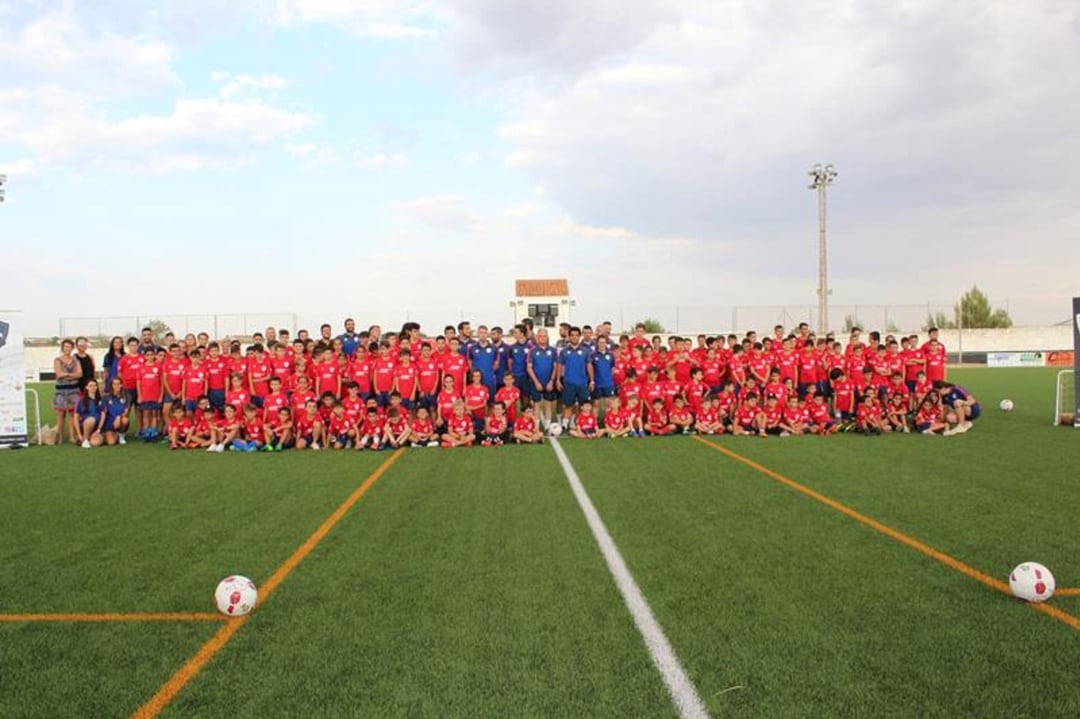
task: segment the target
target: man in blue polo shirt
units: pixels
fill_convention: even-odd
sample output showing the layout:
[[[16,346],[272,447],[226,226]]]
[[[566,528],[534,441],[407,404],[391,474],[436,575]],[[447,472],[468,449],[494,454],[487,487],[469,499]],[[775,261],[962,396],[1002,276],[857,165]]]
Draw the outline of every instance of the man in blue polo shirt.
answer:
[[[468,357],[472,369],[480,371],[483,384],[488,388],[490,397],[493,398],[497,390],[496,369],[496,362],[498,358],[497,348],[490,342],[486,325],[480,325],[477,329],[477,341],[468,348],[466,356]]]
[[[569,329],[567,345],[560,351],[558,359],[559,370],[558,375],[562,390],[561,399],[563,410],[562,424],[564,429],[568,428],[577,407],[590,399],[589,387],[593,382],[594,370],[590,361],[591,351],[581,343],[581,328],[574,326]]]
[[[347,318],[344,322],[344,332],[336,338],[342,340],[342,350],[345,355],[351,359],[354,355],[357,348],[361,341],[360,336],[355,330],[355,320],[351,318]]]
[[[509,372],[513,375],[515,387],[520,391],[520,397],[523,407],[529,405],[531,398],[531,381],[527,374],[528,354],[533,344],[527,341],[525,333],[525,326],[517,323],[512,330],[513,343],[507,347]]]
[[[556,382],[556,370],[557,350],[550,345],[547,330],[539,329],[535,333],[536,344],[528,350],[526,365],[526,372],[529,379],[529,399],[538,406],[537,416],[541,426],[546,429],[553,419],[553,405],[557,397]]]
[[[596,401],[599,414],[603,414],[607,408],[608,398],[616,395],[613,371],[615,362],[615,357],[608,347],[608,340],[606,336],[600,335],[596,340],[596,346],[591,356],[590,361],[593,371],[593,382],[590,386],[590,393]]]

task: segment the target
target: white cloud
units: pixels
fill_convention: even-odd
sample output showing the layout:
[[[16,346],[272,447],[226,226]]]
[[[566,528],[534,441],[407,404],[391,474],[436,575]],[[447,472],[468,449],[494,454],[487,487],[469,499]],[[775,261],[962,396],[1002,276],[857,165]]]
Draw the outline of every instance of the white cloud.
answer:
[[[472,167],[478,165],[483,160],[483,156],[478,152],[473,151],[463,155],[460,159],[460,164],[465,167]]]
[[[230,99],[253,94],[268,90],[280,90],[287,86],[287,81],[283,77],[271,74],[256,76],[245,74],[237,74],[221,71],[215,71],[210,75],[213,82],[220,85],[219,94],[223,99]]]
[[[287,26],[305,22],[325,23],[334,25],[356,35],[384,39],[410,39],[435,37],[438,33],[432,24],[436,18],[432,7],[423,3],[392,0],[277,0],[277,21],[279,25]]]
[[[467,206],[464,195],[455,194],[444,194],[423,197],[408,201],[394,203],[390,206],[393,211],[419,221],[435,229],[456,232],[474,231],[480,227],[480,215]]]
[[[301,160],[305,170],[310,170],[337,165],[341,160],[339,152],[331,146],[321,145],[314,143],[303,143],[301,144],[286,144],[283,149],[290,155]]]
[[[354,166],[360,169],[379,171],[386,170],[395,171],[399,171],[405,168],[408,163],[408,157],[403,153],[380,153],[369,155],[356,154],[353,159]]]

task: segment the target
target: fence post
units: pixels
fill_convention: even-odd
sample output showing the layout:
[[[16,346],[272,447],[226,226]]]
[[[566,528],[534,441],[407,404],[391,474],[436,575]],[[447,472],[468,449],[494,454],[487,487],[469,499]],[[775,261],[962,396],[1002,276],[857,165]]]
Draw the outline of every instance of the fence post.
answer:
[[[677,304],[675,307],[675,331],[678,332],[680,331],[679,306]]]

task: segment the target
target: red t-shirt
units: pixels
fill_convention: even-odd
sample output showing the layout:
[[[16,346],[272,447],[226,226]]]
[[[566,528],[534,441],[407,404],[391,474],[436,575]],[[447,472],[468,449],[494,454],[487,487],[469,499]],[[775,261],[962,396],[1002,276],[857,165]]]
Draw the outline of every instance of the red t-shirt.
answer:
[[[162,382],[163,376],[161,363],[156,362],[152,364],[143,363],[138,366],[137,385],[139,402],[153,402],[160,401],[162,394]]]
[[[269,386],[268,382],[272,373],[272,368],[270,362],[264,357],[261,361],[252,356],[248,363],[248,372],[250,379],[253,395],[262,397],[269,393]]]
[[[143,362],[143,356],[135,354],[125,354],[119,358],[118,371],[125,389],[130,390],[136,389],[138,379],[139,369]]]
[[[492,435],[501,435],[507,430],[507,416],[499,417],[493,414],[487,418],[486,429],[486,433]]]
[[[199,367],[189,366],[184,373],[184,391],[183,396],[184,400],[196,400],[201,396],[207,393],[208,387],[209,373],[201,364]]]
[[[454,385],[457,396],[461,396],[463,387],[465,386],[465,378],[468,367],[468,361],[464,356],[457,354],[450,354],[443,359],[442,366],[442,372],[449,375],[454,378]]]
[[[355,423],[346,414],[338,415],[335,412],[331,417],[328,424],[328,430],[331,435],[335,437],[346,434],[355,427]]]
[[[711,406],[707,408],[701,408],[696,414],[697,422],[708,425],[713,424],[719,421],[719,414],[717,410]]]
[[[785,379],[789,379],[795,384],[798,380],[798,372],[801,360],[800,354],[793,351],[791,352],[780,352],[776,358],[776,365],[780,373],[780,380],[782,383]]]
[[[683,425],[690,425],[693,421],[693,416],[690,410],[685,405],[682,409],[676,408],[671,411],[669,418],[672,423]]]
[[[941,347],[936,354],[927,348],[924,354],[926,361],[926,376],[928,381],[933,382],[945,379],[945,363],[946,357],[944,351],[940,351]]]
[[[592,433],[596,432],[598,424],[596,415],[592,413],[579,412],[576,419],[577,427],[579,430],[585,433]]]
[[[402,398],[410,400],[415,396],[418,383],[418,371],[416,367],[410,363],[409,365],[401,364],[396,366],[394,375],[397,387],[397,391],[401,394]]]
[[[264,440],[264,423],[257,415],[249,419],[246,415],[241,423],[243,431],[248,439]]]
[[[373,390],[378,393],[388,393],[393,391],[396,363],[390,358],[378,357],[372,361],[373,383]]]
[[[460,397],[454,392],[449,392],[444,390],[439,393],[437,399],[437,405],[439,416],[446,422],[453,414],[453,406],[455,402]]]
[[[481,384],[479,385],[469,385],[465,388],[464,397],[467,408],[471,408],[473,415],[478,418],[483,418],[485,414],[487,401],[491,395],[485,385]]]
[[[275,416],[281,408],[288,406],[288,399],[284,393],[279,392],[277,393],[271,393],[266,395],[263,400],[263,409],[264,417]]]
[[[187,359],[174,359],[169,357],[164,360],[163,369],[165,392],[173,398],[180,398],[182,393],[182,387],[188,364]]]
[[[808,409],[809,416],[813,422],[819,425],[823,425],[829,422],[832,418],[830,410],[827,404],[823,402],[820,404],[814,402],[809,404]]]
[[[453,415],[447,420],[448,427],[450,431],[457,435],[462,436],[473,433],[473,425],[472,420],[467,414],[460,417]]]
[[[520,391],[514,386],[509,387],[503,386],[498,389],[495,395],[495,401],[504,403],[506,407],[506,414],[510,421],[515,421],[517,417],[517,404],[520,397]]]
[[[317,395],[321,396],[327,392],[332,393],[335,397],[340,395],[340,369],[334,360],[319,362],[313,368],[315,379],[315,390]]]
[[[433,357],[427,360],[419,359],[415,364],[416,370],[418,374],[418,383],[420,393],[426,395],[434,395],[438,393],[439,384],[441,376],[441,362]]]
[[[364,359],[355,359],[349,363],[346,372],[346,377],[354,382],[356,382],[362,395],[369,395],[372,391],[372,362],[366,355]]]
[[[249,403],[250,399],[249,393],[245,390],[231,390],[226,393],[226,404],[235,407],[238,413],[240,413],[245,405]]]
[[[316,413],[310,417],[305,411],[303,414],[297,414],[295,422],[295,430],[297,435],[301,437],[307,437],[312,435],[315,424],[321,421]]]
[[[856,385],[850,380],[842,380],[833,383],[833,388],[834,394],[833,401],[835,410],[842,412],[849,413],[854,412],[855,395]]]
[[[668,425],[668,417],[666,412],[662,409],[657,409],[654,407],[650,407],[647,413],[647,424],[650,429],[662,429]]]
[[[413,419],[411,426],[413,433],[419,435],[430,435],[433,431],[433,423],[429,420]]]
[[[703,382],[710,387],[717,387],[722,383],[726,368],[724,362],[718,358],[710,359],[706,357],[699,365],[703,372]]]
[[[750,428],[760,411],[760,407],[751,407],[747,405],[741,405],[736,411],[734,419],[735,423],[744,428]]]
[[[535,418],[527,415],[523,415],[515,421],[515,431],[518,431],[526,433],[530,433],[535,432],[536,426]]]
[[[229,363],[227,358],[219,355],[216,359],[212,358],[208,358],[202,365],[205,369],[207,373],[208,385],[208,389],[212,391],[223,391],[227,388],[229,368]]]
[[[181,419],[171,419],[168,423],[168,433],[177,432],[178,436],[183,437],[187,432],[193,428],[192,422],[185,417]]]
[[[604,414],[604,423],[605,427],[615,430],[620,430],[626,426],[627,418],[624,410],[620,409],[619,411],[610,410]]]

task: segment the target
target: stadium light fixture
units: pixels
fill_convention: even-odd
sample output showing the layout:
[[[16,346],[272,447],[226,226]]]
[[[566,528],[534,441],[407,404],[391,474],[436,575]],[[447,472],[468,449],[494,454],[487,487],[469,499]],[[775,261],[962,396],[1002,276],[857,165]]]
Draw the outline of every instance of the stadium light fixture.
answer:
[[[816,190],[818,194],[818,236],[819,242],[818,301],[818,335],[825,335],[828,331],[828,294],[826,227],[826,188],[835,182],[838,174],[833,164],[815,164],[808,173],[811,179],[809,189]]]

